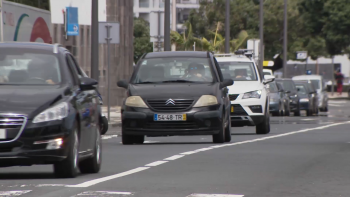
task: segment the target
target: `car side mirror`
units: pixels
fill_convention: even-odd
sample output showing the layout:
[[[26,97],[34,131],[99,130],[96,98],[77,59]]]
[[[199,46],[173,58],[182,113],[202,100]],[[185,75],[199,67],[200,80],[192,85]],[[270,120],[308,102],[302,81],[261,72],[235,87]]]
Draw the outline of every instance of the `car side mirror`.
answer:
[[[220,89],[224,88],[225,87],[230,86],[234,84],[234,81],[231,79],[224,79],[223,82],[220,83]]]
[[[129,84],[126,80],[121,80],[117,82],[117,86],[120,87],[127,89]]]
[[[265,85],[274,81],[275,79],[275,77],[271,75],[266,75],[265,77],[264,75],[264,80],[263,84]]]
[[[80,80],[80,87],[83,91],[86,90],[93,90],[97,88],[94,86],[98,85],[98,82],[94,79],[87,77],[82,77]]]

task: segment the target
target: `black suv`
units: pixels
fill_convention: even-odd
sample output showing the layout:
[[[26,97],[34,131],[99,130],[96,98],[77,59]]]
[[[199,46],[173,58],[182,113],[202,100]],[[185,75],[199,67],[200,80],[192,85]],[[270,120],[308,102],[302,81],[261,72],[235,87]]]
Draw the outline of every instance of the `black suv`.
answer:
[[[202,135],[212,135],[214,143],[230,142],[231,138],[230,127],[230,101],[228,95],[228,86],[233,84],[232,79],[224,79],[219,66],[213,54],[209,52],[193,52],[189,51],[183,52],[178,51],[176,52],[158,52],[145,54],[137,64],[130,80],[128,81],[122,80],[118,82],[118,86],[126,89],[128,97],[125,99],[122,109],[122,140],[123,144],[142,144],[145,136]]]
[[[95,88],[97,81],[87,77],[68,50],[57,45],[37,43],[17,43],[0,43],[0,99],[0,167],[15,166],[24,166],[36,164],[53,164],[55,173],[59,177],[76,177],[79,168],[82,173],[98,173],[101,165],[101,139],[99,122],[101,110]]]
[[[297,89],[293,80],[291,79],[276,79],[276,82],[282,86],[285,92],[286,93],[287,93],[290,99],[290,109],[293,113],[294,111],[294,116],[300,116],[300,97],[299,97]]]

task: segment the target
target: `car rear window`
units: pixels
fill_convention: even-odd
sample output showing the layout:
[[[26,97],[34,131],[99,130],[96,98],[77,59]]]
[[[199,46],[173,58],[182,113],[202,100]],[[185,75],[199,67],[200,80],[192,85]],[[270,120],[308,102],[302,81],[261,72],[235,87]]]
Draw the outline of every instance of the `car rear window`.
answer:
[[[281,81],[277,82],[280,83],[285,91],[289,91],[293,92],[291,91],[296,91],[296,89],[295,84],[291,81]]]

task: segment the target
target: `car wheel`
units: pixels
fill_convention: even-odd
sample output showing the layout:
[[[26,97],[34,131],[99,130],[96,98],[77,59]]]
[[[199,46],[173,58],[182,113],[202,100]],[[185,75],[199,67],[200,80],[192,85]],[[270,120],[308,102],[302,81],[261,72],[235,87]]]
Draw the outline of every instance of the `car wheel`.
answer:
[[[256,134],[268,134],[270,131],[270,121],[269,114],[265,112],[265,115],[262,122],[260,124],[256,125]]]
[[[294,116],[300,116],[301,112],[300,114],[300,103],[299,103],[296,111],[294,111]]]
[[[328,106],[326,106],[324,110],[324,112],[328,112]]]
[[[307,109],[309,110],[306,110],[307,116],[312,116],[313,115],[313,111],[311,109]]]
[[[99,128],[97,126],[96,133],[96,138],[95,143],[93,156],[80,162],[79,164],[79,168],[82,174],[83,173],[97,173],[100,171],[102,158],[102,149],[101,136]]]
[[[74,178],[77,176],[78,172],[78,165],[77,167],[78,162],[79,146],[79,142],[77,126],[75,124],[72,135],[71,134],[69,142],[68,153],[67,158],[60,162],[54,164],[54,172],[56,177],[63,178]]]
[[[102,116],[101,119],[101,126],[100,131],[101,129],[101,135],[103,135],[107,133],[109,125],[108,120],[105,116]]]
[[[220,126],[220,130],[218,134],[214,134],[212,137],[213,139],[213,143],[224,143],[225,141],[225,124],[224,115],[222,115],[222,118]]]
[[[319,109],[320,108],[316,107],[315,112],[316,115],[320,114],[319,113]]]
[[[227,122],[227,125],[225,129],[225,142],[231,142],[231,122],[229,119]]]

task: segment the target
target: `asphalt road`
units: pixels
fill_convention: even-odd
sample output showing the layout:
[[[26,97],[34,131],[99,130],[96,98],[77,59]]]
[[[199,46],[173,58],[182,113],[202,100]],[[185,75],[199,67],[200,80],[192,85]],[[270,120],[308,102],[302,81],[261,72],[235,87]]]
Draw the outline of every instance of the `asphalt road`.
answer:
[[[142,145],[123,146],[118,135],[118,129],[111,130],[104,136],[103,151],[103,163],[101,172],[97,174],[81,175],[74,179],[57,179],[53,177],[52,166],[40,166],[0,168],[0,197],[6,196],[41,197],[70,197],[74,196],[101,197],[118,197],[122,196],[143,197],[209,197],[215,194],[227,194],[215,197],[277,197],[350,196],[349,182],[350,156],[350,101],[344,100],[338,100],[329,102],[330,111],[313,117],[271,117],[271,133],[267,135],[255,135],[253,127],[232,128],[232,142],[224,144],[211,144],[211,136],[147,138],[146,144]]]

